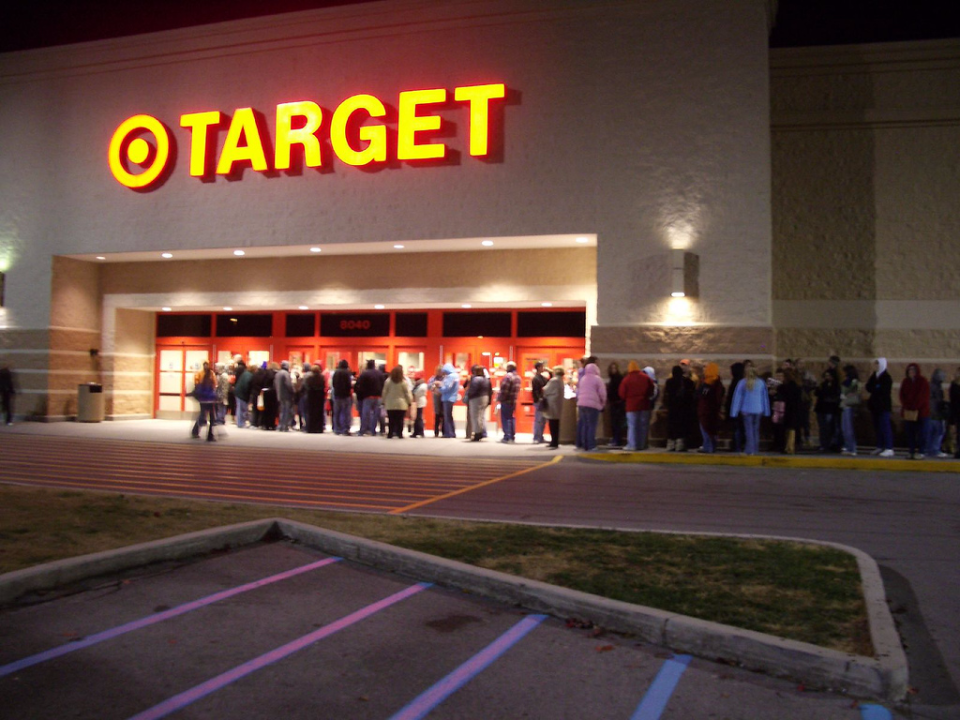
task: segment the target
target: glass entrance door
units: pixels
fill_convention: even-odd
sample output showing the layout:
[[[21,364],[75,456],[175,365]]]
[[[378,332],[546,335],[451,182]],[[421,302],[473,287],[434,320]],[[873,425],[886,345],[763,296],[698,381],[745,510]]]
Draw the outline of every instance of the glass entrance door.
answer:
[[[186,414],[196,413],[200,406],[190,395],[194,387],[196,374],[200,372],[204,362],[210,362],[211,348],[206,346],[159,347],[157,365],[158,393],[155,409],[157,418],[180,419]]]

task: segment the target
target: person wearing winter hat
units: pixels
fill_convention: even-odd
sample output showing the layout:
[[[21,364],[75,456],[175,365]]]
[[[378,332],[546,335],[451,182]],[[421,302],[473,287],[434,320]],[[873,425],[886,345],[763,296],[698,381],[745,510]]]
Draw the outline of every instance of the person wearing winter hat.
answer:
[[[707,453],[715,453],[716,443],[716,436],[719,428],[720,414],[723,404],[724,388],[719,376],[719,366],[712,362],[705,365],[703,377],[697,389],[697,414],[703,442],[700,452]]]
[[[640,370],[638,363],[631,361],[628,365],[628,373],[621,382],[618,389],[618,394],[624,402],[627,420],[627,443],[624,449],[628,451],[638,451],[645,448],[651,408],[651,399],[654,395],[655,385],[648,375]]]

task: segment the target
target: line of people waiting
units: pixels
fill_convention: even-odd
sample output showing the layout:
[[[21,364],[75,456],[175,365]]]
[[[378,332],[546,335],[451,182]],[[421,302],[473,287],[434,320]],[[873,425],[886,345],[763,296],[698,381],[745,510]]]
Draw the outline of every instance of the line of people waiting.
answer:
[[[800,360],[784,360],[774,372],[760,375],[751,360],[731,364],[728,387],[723,382],[716,362],[696,367],[687,359],[674,366],[661,391],[654,368],[630,362],[624,375],[616,362],[609,364],[605,382],[595,357],[582,358],[571,373],[562,366],[548,368],[540,361],[526,373],[534,407],[533,443],[547,443],[545,433],[549,428],[549,447],[558,448],[564,400],[576,400],[576,448],[594,451],[601,415],[608,412],[611,447],[635,452],[649,448],[650,429],[658,417],[666,427],[666,450],[680,452],[695,448],[707,454],[717,451],[720,431],[729,430],[731,450],[749,455],[759,453],[761,422],[769,417],[774,451],[790,454],[811,448],[810,415],[817,417],[819,451],[857,455],[856,418],[863,405],[870,411],[876,438],[875,455],[893,457],[893,384],[885,358],[877,358],[867,383],[861,383],[857,368],[832,356],[818,383]],[[202,408],[192,433],[198,438],[201,426],[224,424],[228,408],[233,407],[238,428],[259,427],[266,430],[324,432],[328,416],[335,435],[352,435],[354,410],[360,418],[358,436],[404,437],[424,437],[424,410],[432,398],[435,437],[457,437],[453,408],[459,403],[467,405],[465,437],[477,443],[487,438],[487,411],[492,405],[499,416],[503,443],[515,443],[517,406],[524,381],[512,361],[493,375],[478,364],[465,373],[448,362],[429,377],[397,365],[391,371],[369,359],[361,372],[353,372],[345,359],[331,372],[309,362],[294,368],[286,361],[250,368],[239,357],[230,367],[205,365],[195,379],[194,394]],[[927,381],[916,362],[910,364],[899,388],[900,409],[910,457],[945,457],[944,440],[960,458],[956,431],[948,438],[947,429],[960,421],[960,367],[944,396],[945,374],[938,368]]]

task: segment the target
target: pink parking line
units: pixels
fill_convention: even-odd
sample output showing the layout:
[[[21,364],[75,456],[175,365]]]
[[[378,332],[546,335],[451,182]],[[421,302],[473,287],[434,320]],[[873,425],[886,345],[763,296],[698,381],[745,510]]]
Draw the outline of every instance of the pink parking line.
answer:
[[[118,626],[19,660],[0,667],[0,678],[31,666],[71,653],[119,636],[178,616],[248,591],[262,587],[338,562],[341,558],[331,557],[233,588]]]
[[[129,720],[156,720],[177,711],[210,694],[262,668],[281,660],[306,647],[430,587],[431,583],[419,583],[342,618],[322,628],[234,668],[171,698],[130,718]]]

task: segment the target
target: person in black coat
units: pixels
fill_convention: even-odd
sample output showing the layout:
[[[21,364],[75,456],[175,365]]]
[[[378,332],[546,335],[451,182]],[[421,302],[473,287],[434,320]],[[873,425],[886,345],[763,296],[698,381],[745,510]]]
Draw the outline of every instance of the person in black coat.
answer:
[[[249,386],[250,418],[250,427],[255,428],[260,426],[260,420],[261,412],[259,408],[259,403],[260,395],[265,383],[266,373],[265,362],[263,366],[258,367],[253,371]]]
[[[621,399],[619,393],[619,387],[624,377],[617,362],[611,362],[608,367],[607,398],[610,420],[611,439],[609,446],[618,448],[623,447],[626,427],[626,405],[625,400]]]
[[[307,420],[306,429],[308,433],[324,433],[324,406],[326,395],[326,387],[324,378],[319,365],[314,365],[311,371],[304,380],[303,387],[306,394],[306,414]]]
[[[841,390],[837,374],[831,367],[823,372],[821,383],[814,392],[816,399],[814,410],[818,420],[819,448],[821,452],[836,452],[840,449],[834,443],[836,436],[836,428],[840,415]]]
[[[274,388],[274,382],[278,368],[276,363],[272,363],[265,372],[263,380],[263,397],[264,409],[260,415],[260,427],[266,430],[272,431],[276,429],[279,406],[279,401]]]
[[[869,394],[868,405],[874,421],[877,445],[873,454],[888,457],[894,457],[892,428],[890,417],[892,409],[892,379],[887,369],[887,363],[886,358],[881,357],[874,360],[874,370],[867,382],[866,389]]]
[[[663,406],[667,412],[667,451],[685,452],[687,439],[691,434],[692,430],[697,428],[697,405],[696,386],[692,379],[685,376],[682,367],[678,365],[672,368],[671,377],[665,382],[663,397]]]
[[[5,417],[5,421],[7,425],[12,425],[14,408],[13,405],[13,398],[16,392],[14,380],[11,369],[5,365],[0,370],[0,400]]]

